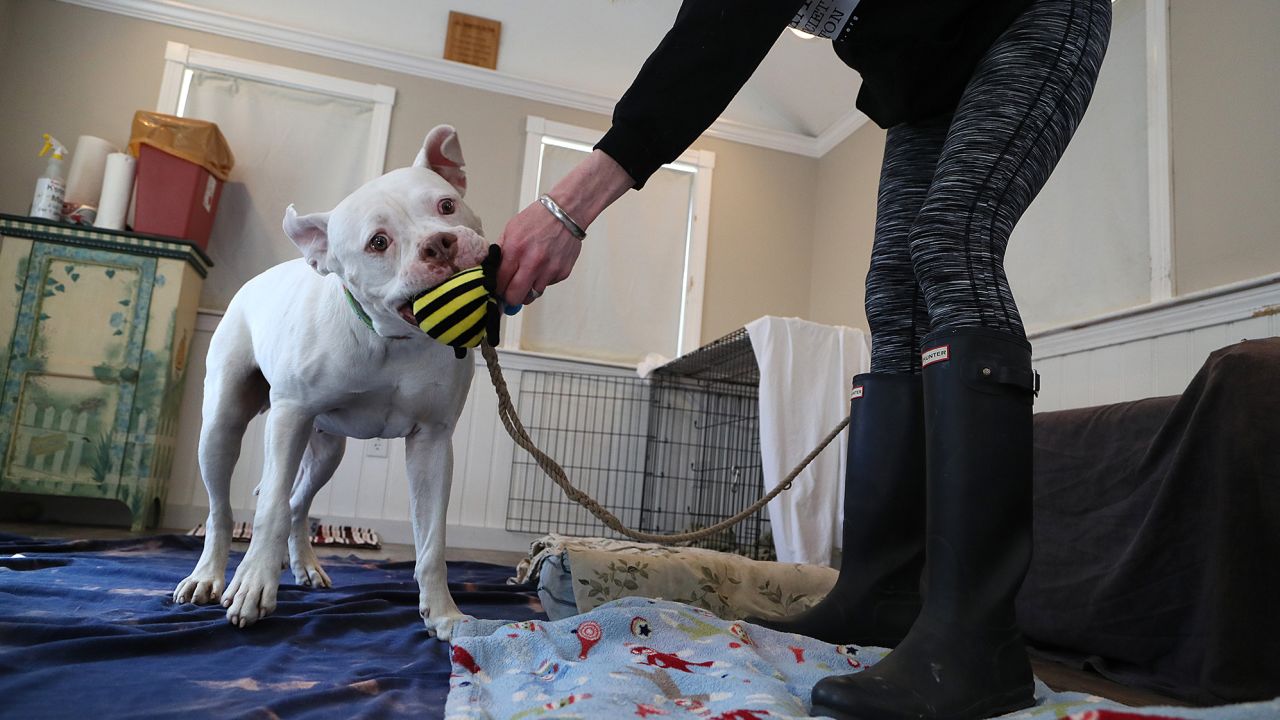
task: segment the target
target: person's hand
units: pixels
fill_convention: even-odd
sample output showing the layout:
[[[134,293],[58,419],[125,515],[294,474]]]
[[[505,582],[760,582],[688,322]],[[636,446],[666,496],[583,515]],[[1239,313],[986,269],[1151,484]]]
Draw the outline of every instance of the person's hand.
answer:
[[[533,202],[509,221],[502,233],[499,243],[502,247],[502,260],[497,279],[497,293],[510,305],[529,304],[544,292],[548,286],[560,282],[569,276],[581,251],[582,242],[575,238],[541,203]]]
[[[536,300],[550,285],[560,282],[569,276],[581,251],[582,242],[573,236],[557,218],[538,202],[533,202],[510,220],[500,236],[502,260],[497,279],[497,295],[509,305],[522,305]],[[595,150],[568,173],[548,194],[579,226],[585,229],[611,204],[636,184],[630,175],[604,152]]]

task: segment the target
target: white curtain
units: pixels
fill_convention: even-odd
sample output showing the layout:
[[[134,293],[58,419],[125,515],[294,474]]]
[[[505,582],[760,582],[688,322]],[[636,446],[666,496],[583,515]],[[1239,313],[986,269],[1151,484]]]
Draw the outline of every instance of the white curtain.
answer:
[[[603,213],[591,226],[575,269],[567,281],[551,287],[543,297],[526,308],[521,340],[524,349],[557,354],[635,363],[650,352],[675,357],[681,328],[682,301],[694,177],[693,173],[663,168],[653,175],[642,191],[629,193]],[[580,150],[543,144],[538,194],[547,192],[588,154]]]
[[[374,104],[197,69],[192,70],[182,116],[216,122],[237,159],[229,182],[224,186],[208,250],[215,265],[203,287],[200,306],[222,310],[243,283],[275,264],[298,257],[299,253],[280,228],[285,208],[293,202],[301,214],[329,210],[366,179]]]

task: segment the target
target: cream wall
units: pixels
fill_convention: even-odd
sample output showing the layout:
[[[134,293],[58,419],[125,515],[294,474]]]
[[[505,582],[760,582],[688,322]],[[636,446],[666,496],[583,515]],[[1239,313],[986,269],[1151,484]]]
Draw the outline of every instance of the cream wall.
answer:
[[[607,117],[416,77],[127,18],[48,0],[0,0],[0,160],[0,212],[24,212],[43,162],[35,156],[40,133],[50,131],[69,144],[80,134],[97,134],[123,143],[133,109],[153,107],[158,92],[165,41],[176,40],[201,48],[398,88],[387,154],[391,167],[409,161],[428,127],[443,120],[459,126],[472,180],[469,198],[494,236],[516,208],[525,116],[531,114],[602,130],[608,126]],[[1280,5],[1270,0],[1228,0],[1210,7],[1196,0],[1171,0],[1172,104],[1176,291],[1181,294],[1280,270],[1280,203],[1280,157],[1270,119],[1280,116],[1280,94],[1274,92],[1274,69],[1280,66],[1280,48],[1269,29],[1280,26]],[[863,284],[870,254],[877,177],[883,149],[884,132],[867,124],[819,160],[706,138],[695,145],[717,152],[702,329],[705,342],[764,314],[796,315],[822,322],[864,327]],[[60,53],[48,53],[46,28],[58,28]]]
[[[812,238],[815,232],[814,194],[818,183],[817,160],[774,151],[756,150],[750,153],[738,153],[727,166],[718,145],[704,144],[717,152],[711,207],[711,237],[709,242],[702,333],[703,341],[718,338],[763,315],[807,317],[809,309],[809,280]]]
[[[1172,0],[1170,12],[1171,104],[1175,274],[1175,291],[1177,295],[1280,272],[1280,139],[1274,127],[1280,106],[1275,73],[1280,66],[1280,47],[1275,31],[1280,25],[1280,3],[1273,0],[1224,0],[1218,4],[1195,0]],[[883,152],[884,132],[866,125],[819,161],[819,192],[811,274],[810,317],[816,321],[865,327],[862,285],[868,267],[877,176]],[[1113,190],[1114,200],[1135,194],[1123,176],[1093,172],[1098,181]],[[1137,196],[1134,213],[1145,214],[1145,195]],[[1127,219],[1110,218],[1117,226]]]
[[[17,0],[0,0],[0,57],[3,57],[6,48],[10,41],[12,21],[13,8]]]
[[[0,1],[0,19],[9,11],[12,40],[0,48],[0,161],[0,212],[26,212],[34,182],[44,166],[36,156],[41,132],[51,132],[70,145],[80,133],[98,135],[122,144],[127,140],[130,118],[137,108],[153,109],[158,95],[166,40],[182,42],[194,47],[361,81],[395,86],[397,94],[388,147],[388,166],[408,164],[420,145],[425,131],[438,122],[450,122],[459,129],[470,178],[468,200],[484,220],[488,234],[495,237],[517,208],[526,116],[531,114],[603,131],[609,125],[606,117],[451,84],[129,18],[50,0]],[[763,314],[804,315],[808,309],[809,238],[813,235],[813,192],[818,162],[812,159],[704,137],[694,146],[717,153],[703,315],[703,340],[711,340]],[[56,36],[59,52],[49,52],[48,41]]]
[[[1280,135],[1275,127],[1280,114],[1280,39],[1280,3],[1275,0],[1172,0],[1170,9],[1171,123],[1173,138],[1173,199],[1175,230],[1176,292],[1182,294],[1280,271]]]
[[[864,284],[869,265],[872,244],[879,172],[885,146],[885,132],[869,122],[820,159],[818,169],[818,199],[811,267],[810,318],[816,322],[867,328],[864,306]]]

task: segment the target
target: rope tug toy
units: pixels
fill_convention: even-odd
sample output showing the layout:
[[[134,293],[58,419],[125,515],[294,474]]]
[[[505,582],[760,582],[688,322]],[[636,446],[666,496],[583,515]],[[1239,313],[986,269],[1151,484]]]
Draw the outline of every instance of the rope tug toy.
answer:
[[[644,542],[671,543],[691,542],[718,533],[756,513],[781,492],[790,489],[795,477],[849,425],[849,416],[844,419],[774,488],[736,515],[704,528],[686,532],[662,534],[632,530],[589,495],[573,485],[560,465],[536,446],[517,414],[499,364],[496,350],[501,316],[504,312],[496,296],[496,279],[501,260],[501,248],[490,244],[488,255],[481,265],[458,272],[441,284],[415,298],[411,305],[415,319],[423,331],[436,340],[453,347],[459,360],[466,357],[467,349],[479,346],[498,397],[498,413],[504,427],[515,443],[532,455],[541,469],[567,496],[587,509],[605,525],[623,535]],[[347,293],[355,309],[359,306]]]
[[[467,349],[476,347],[485,339],[491,345],[498,345],[499,323],[502,312],[496,293],[497,272],[501,262],[501,248],[493,243],[481,265],[463,270],[453,275],[441,284],[415,298],[411,305],[414,316],[421,330],[437,341],[453,347],[457,358],[466,358]]]

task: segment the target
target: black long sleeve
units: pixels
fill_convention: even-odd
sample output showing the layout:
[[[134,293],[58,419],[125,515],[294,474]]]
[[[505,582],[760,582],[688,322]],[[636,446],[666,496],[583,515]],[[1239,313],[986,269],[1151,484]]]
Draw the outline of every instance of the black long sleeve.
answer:
[[[661,165],[673,161],[713,123],[753,73],[802,4],[802,0],[685,0],[670,31],[643,65],[635,80],[615,107],[612,127],[596,146],[620,164],[635,180],[638,190]]]
[[[661,165],[674,160],[716,119],[753,73],[805,0],[684,0],[673,26],[648,59],[614,111],[612,128],[596,146],[612,157],[635,179],[638,190]],[[835,54],[863,77],[856,107],[883,128],[938,116],[955,108],[977,62],[1012,21],[1030,5],[1031,0],[861,0],[854,15],[833,42]]]

